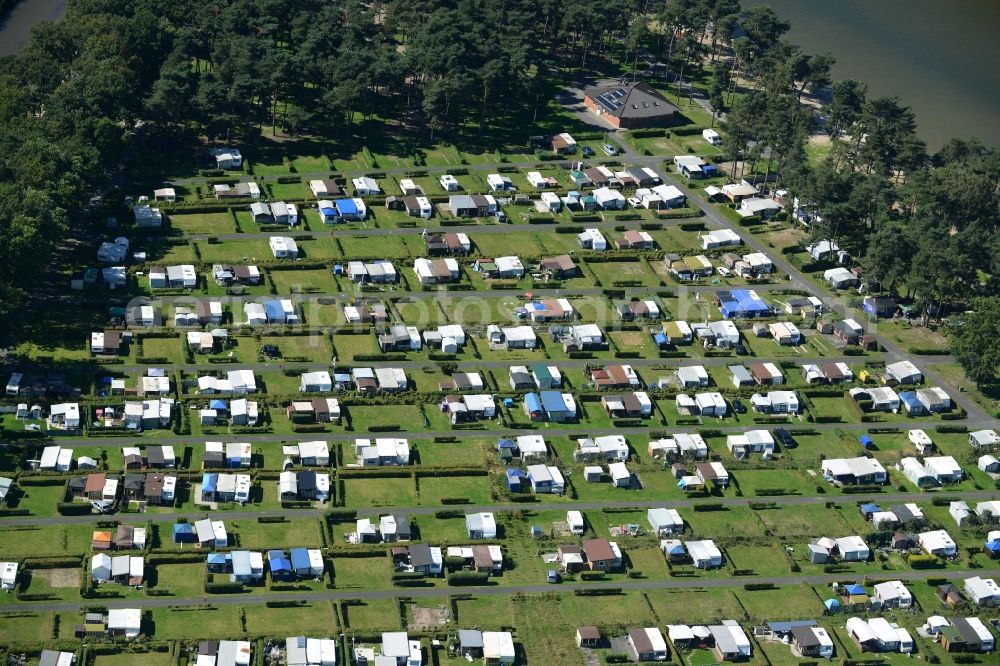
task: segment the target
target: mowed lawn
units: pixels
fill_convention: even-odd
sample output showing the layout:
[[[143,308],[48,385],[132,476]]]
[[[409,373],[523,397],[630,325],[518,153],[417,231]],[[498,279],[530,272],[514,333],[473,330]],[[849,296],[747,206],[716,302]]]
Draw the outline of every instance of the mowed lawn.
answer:
[[[139,658],[144,666],[168,666],[175,663],[169,651],[161,652],[143,652],[140,657],[136,653],[124,652],[118,654],[96,655],[92,663],[95,666],[134,666]]]
[[[278,294],[332,292],[336,291],[336,284],[330,271],[325,269],[297,270],[270,270],[268,274]]]
[[[752,619],[762,620],[779,619],[792,619],[811,618],[822,614],[823,609],[822,602],[810,587],[805,585],[791,585],[776,588],[772,590],[740,591],[736,593],[740,601]]]
[[[301,635],[330,635],[336,632],[337,625],[330,602],[317,601],[300,603],[293,605],[283,605],[277,608],[267,606],[263,604],[244,605],[247,632],[248,636],[263,637]]]
[[[321,543],[318,522],[313,520],[294,520],[281,523],[257,523],[255,519],[247,518],[227,524],[228,528],[239,535],[239,542],[243,548],[260,550],[271,548],[318,547]],[[276,487],[268,483],[262,490],[266,493],[276,493]]]
[[[164,564],[155,566],[155,584],[154,588],[158,591],[169,591],[172,596],[183,597],[195,597],[203,594],[204,590],[203,584],[205,579],[205,566],[199,562],[190,564]]]
[[[172,214],[168,216],[169,227],[187,234],[223,234],[236,233],[236,227],[230,212],[219,212],[217,213],[186,213]]]
[[[417,503],[416,489],[411,478],[407,477],[399,478],[380,478],[344,479],[346,505],[350,507],[370,507],[385,506],[389,507],[412,506]]]
[[[394,600],[369,600],[357,605],[347,605],[345,623],[352,629],[361,631],[368,630],[377,630],[390,631],[400,629],[400,616],[398,602]],[[364,562],[365,558],[358,558],[358,562]],[[390,566],[386,560],[386,567]]]
[[[181,338],[175,336],[163,338],[146,337],[142,337],[143,356],[147,358],[164,358],[169,363],[179,364],[184,362],[184,357]]]
[[[613,287],[616,283],[625,281],[629,282],[636,281],[640,282],[642,286],[656,286],[660,285],[660,279],[650,267],[643,261],[628,262],[622,261],[615,262],[588,262],[588,267],[600,280],[603,287]]]
[[[490,477],[484,476],[419,477],[421,504],[437,505],[445,498],[464,498],[475,504],[487,503],[491,500],[490,491]]]
[[[320,363],[330,361],[331,351],[328,339],[325,335],[313,334],[312,335],[262,336],[260,340],[260,346],[273,345],[277,347],[283,359]]]
[[[418,405],[385,405],[383,406],[352,406],[348,408],[354,429],[359,432],[371,430],[378,436],[377,432],[391,426],[398,426],[399,432],[407,432],[425,430],[424,418]],[[436,408],[432,406],[427,408],[429,411]]]
[[[152,620],[156,636],[167,636],[179,640],[202,639],[208,635],[214,638],[239,637],[242,633],[239,615],[241,607],[232,605],[208,606],[157,608],[152,610]]]

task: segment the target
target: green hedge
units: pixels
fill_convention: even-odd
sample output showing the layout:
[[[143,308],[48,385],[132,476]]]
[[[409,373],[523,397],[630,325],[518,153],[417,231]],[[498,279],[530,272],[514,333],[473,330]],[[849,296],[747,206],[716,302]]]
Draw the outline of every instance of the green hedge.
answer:
[[[489,575],[485,572],[463,571],[448,575],[447,581],[450,586],[466,586],[485,585],[489,580]]]
[[[609,588],[603,587],[601,588],[596,588],[574,589],[574,596],[613,596],[622,594],[622,588]],[[584,572],[587,573],[595,573],[593,572]]]
[[[236,594],[244,592],[245,588],[242,583],[234,582],[213,582],[209,583],[206,583],[205,588],[206,593],[213,594]]]

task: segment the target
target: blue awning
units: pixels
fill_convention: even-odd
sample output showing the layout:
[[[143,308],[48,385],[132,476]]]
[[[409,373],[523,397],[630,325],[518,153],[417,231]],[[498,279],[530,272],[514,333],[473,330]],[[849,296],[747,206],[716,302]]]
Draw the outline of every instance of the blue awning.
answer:
[[[268,300],[263,303],[263,306],[268,320],[280,320],[284,318],[284,311],[279,301],[275,300]]]
[[[226,553],[211,553],[207,555],[207,563],[210,565],[225,565],[227,558]]]
[[[564,412],[566,409],[566,405],[561,394],[555,391],[543,391],[540,396],[542,406],[547,413],[554,413]]]
[[[524,399],[525,405],[529,412],[539,412],[542,410],[540,398],[536,393],[528,393]]]
[[[865,591],[864,587],[856,584],[845,585],[845,590],[846,594],[851,595],[864,595]]]
[[[215,399],[210,401],[210,409],[219,410],[227,410],[227,401],[219,399]]]
[[[292,568],[297,571],[310,569],[310,560],[307,549],[299,547],[301,548],[293,548],[290,550],[291,562]]]
[[[216,491],[218,475],[214,473],[204,473],[202,481],[202,492],[214,492]]]
[[[355,215],[359,212],[356,203],[351,199],[339,199],[334,202],[338,212],[342,215]]]

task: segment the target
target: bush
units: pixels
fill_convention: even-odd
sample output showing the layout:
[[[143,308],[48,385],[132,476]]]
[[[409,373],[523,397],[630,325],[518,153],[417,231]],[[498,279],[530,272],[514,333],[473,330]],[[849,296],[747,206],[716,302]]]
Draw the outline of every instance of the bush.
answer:
[[[64,502],[59,502],[57,505],[57,512],[61,515],[90,515],[92,511],[92,506],[88,503]]]
[[[908,565],[915,569],[920,569],[935,568],[940,566],[940,560],[937,556],[929,554],[912,554],[907,557],[907,561]]]
[[[467,586],[484,585],[488,583],[489,579],[489,574],[485,572],[465,571],[449,574],[447,578],[448,585],[453,586]]]
[[[908,353],[916,355],[946,355],[950,354],[950,349],[912,347],[908,347]]]
[[[205,584],[205,592],[211,594],[237,594],[245,591],[243,584],[238,582],[211,582]]]
[[[935,427],[937,433],[964,433],[968,432],[968,427],[960,424],[942,424]]]
[[[574,596],[609,596],[622,594],[622,588],[611,588],[603,587],[601,588],[596,588],[574,589]],[[596,573],[594,572],[583,572],[586,573]]]

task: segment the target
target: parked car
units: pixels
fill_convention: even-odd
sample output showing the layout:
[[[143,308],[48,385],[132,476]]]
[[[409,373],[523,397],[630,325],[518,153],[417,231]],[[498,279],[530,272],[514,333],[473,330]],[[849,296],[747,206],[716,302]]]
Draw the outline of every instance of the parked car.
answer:
[[[738,414],[744,414],[747,410],[745,406],[742,402],[742,400],[737,398],[732,401],[733,411]]]
[[[776,428],[774,432],[775,437],[779,440],[782,446],[786,448],[794,448],[798,445],[787,429],[781,428]]]
[[[583,149],[582,153],[584,157],[590,157],[594,155],[594,153],[593,149],[588,146],[584,146]]]
[[[265,356],[269,358],[276,358],[280,356],[280,352],[277,346],[272,344],[264,344],[261,349],[261,353]]]
[[[616,147],[611,144],[603,144],[602,148],[605,153],[609,156],[614,156],[618,155],[618,151]]]
[[[547,582],[551,584],[555,584],[560,582],[561,578],[557,570],[549,570],[547,573]]]
[[[637,209],[641,207],[641,201],[635,197],[631,197],[627,199],[628,204],[633,208]]]
[[[718,274],[724,277],[728,277],[731,275],[731,271],[727,268],[723,266],[719,266],[716,270],[717,270]]]

